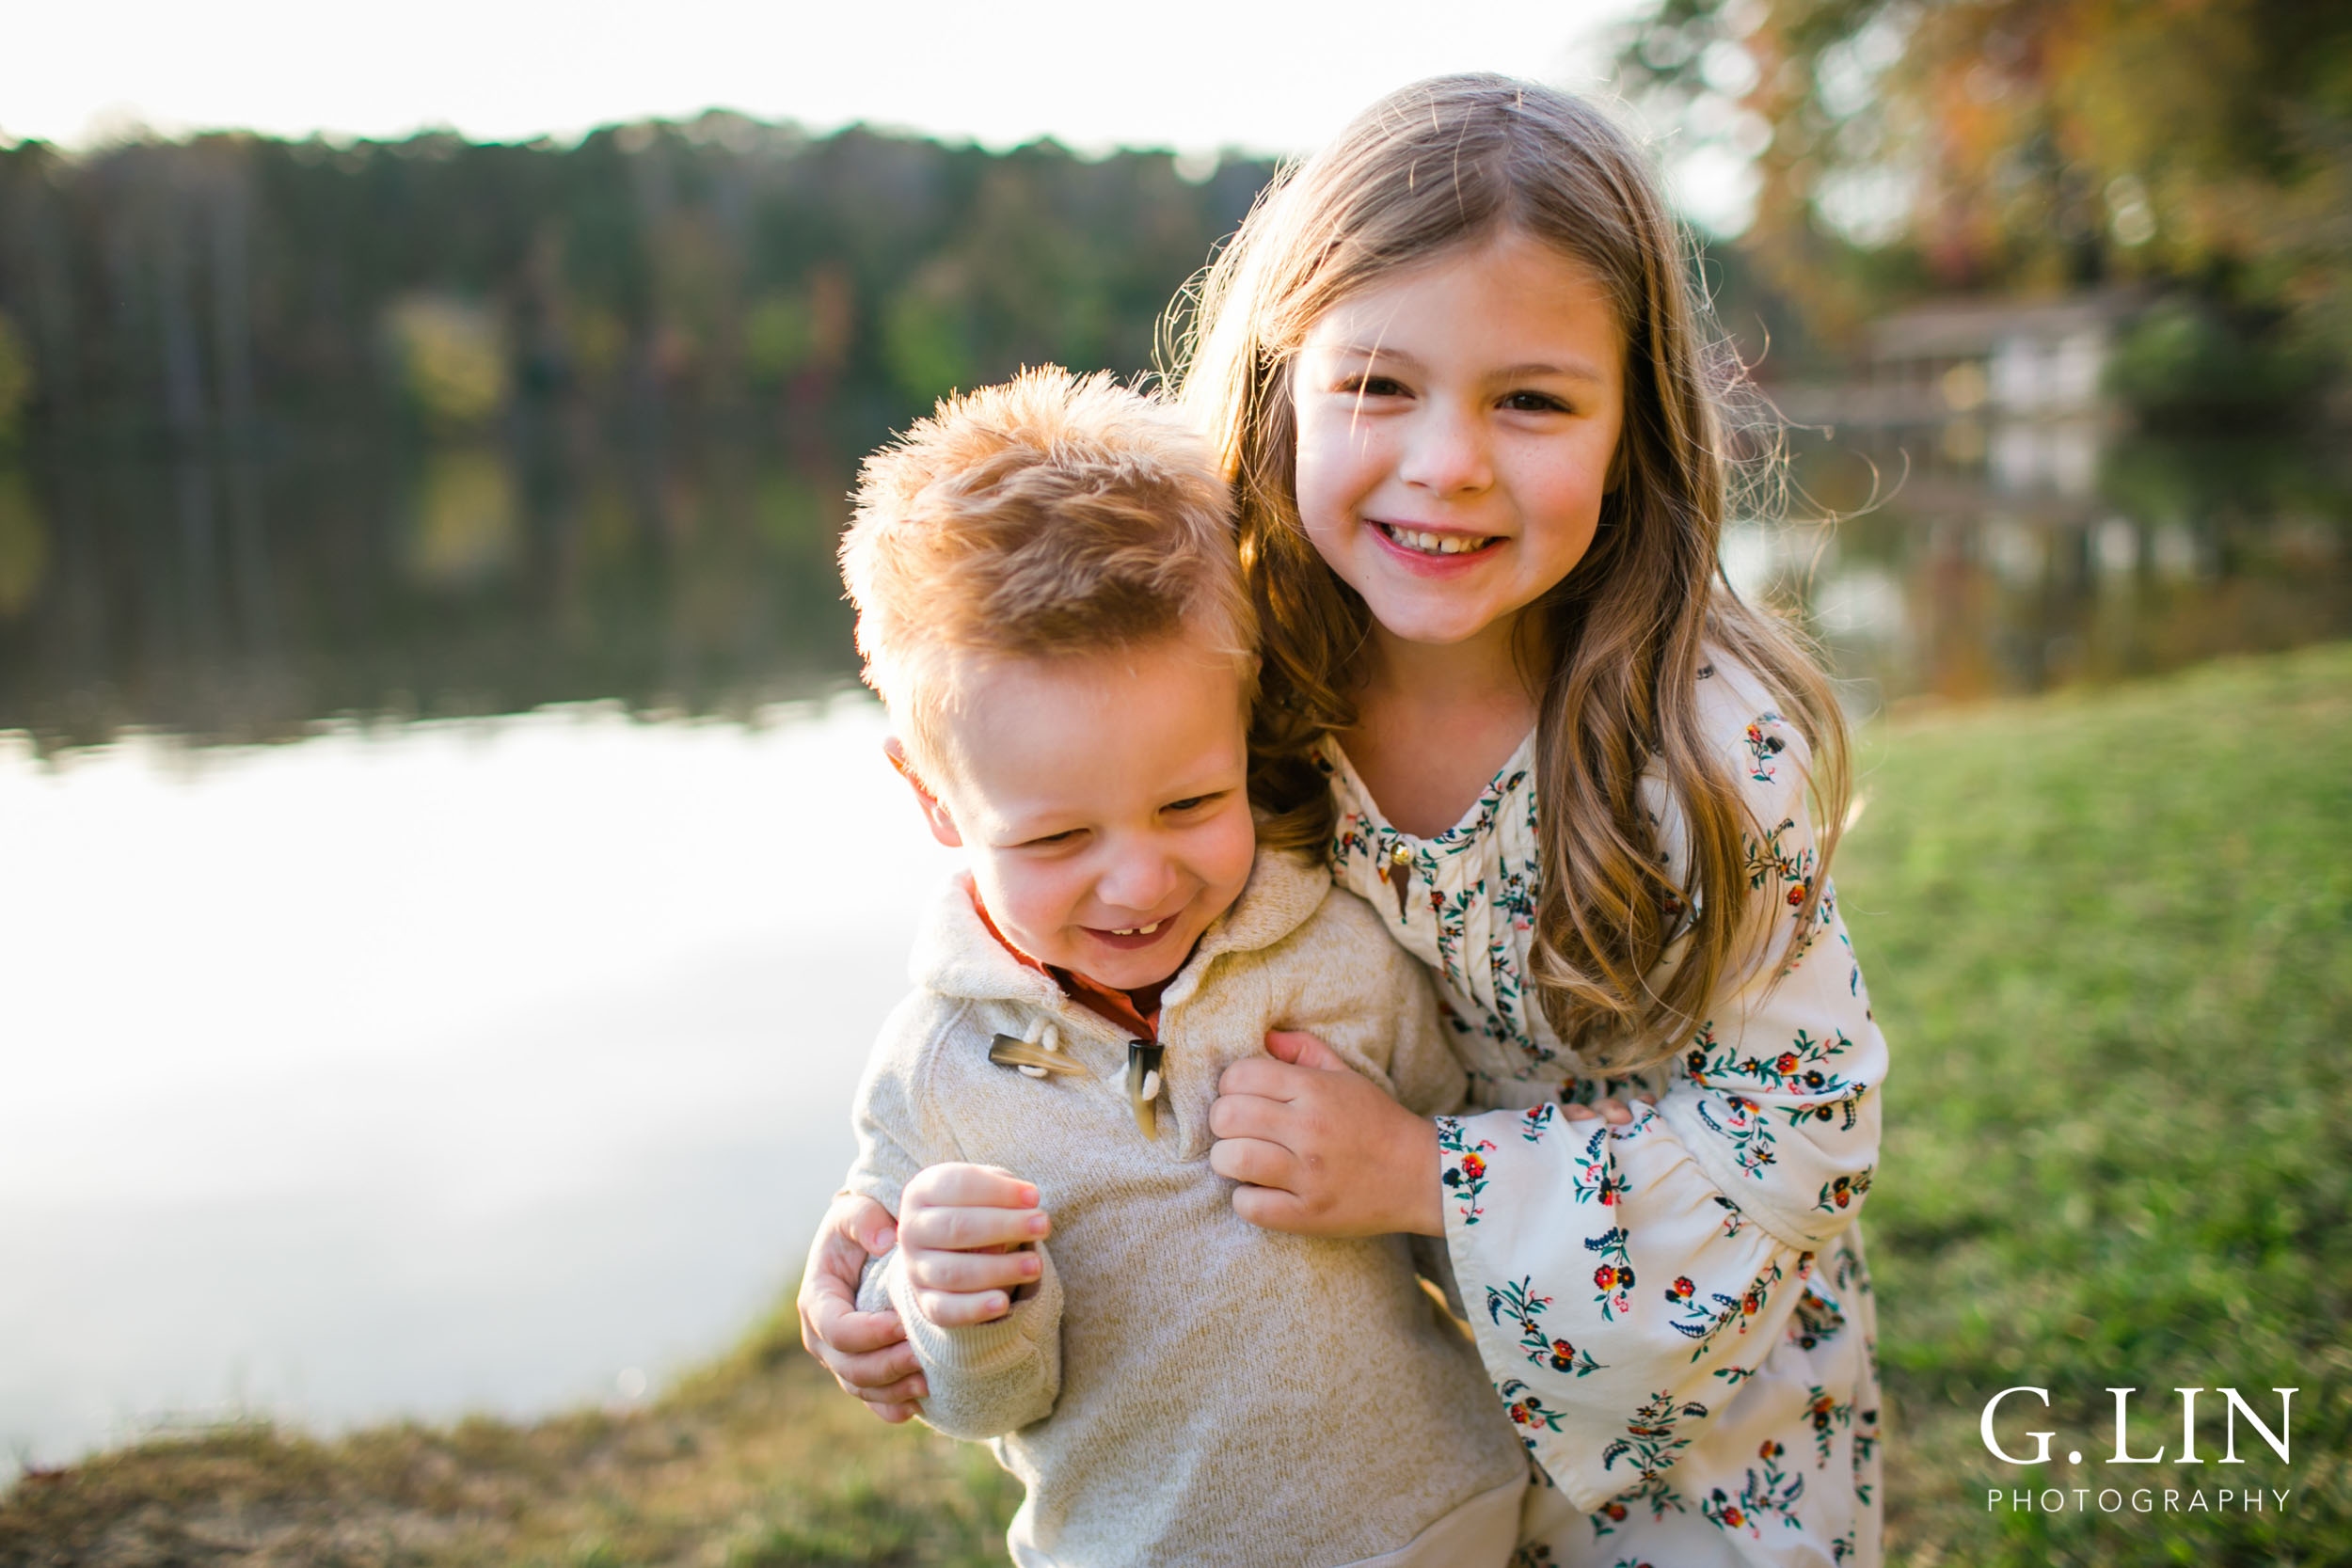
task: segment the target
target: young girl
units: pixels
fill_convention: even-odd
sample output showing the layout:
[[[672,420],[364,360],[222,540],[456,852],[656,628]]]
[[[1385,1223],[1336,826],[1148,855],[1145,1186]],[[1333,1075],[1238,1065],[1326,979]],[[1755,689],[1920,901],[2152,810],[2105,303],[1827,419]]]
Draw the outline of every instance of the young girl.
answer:
[[[1556,1563],[1877,1562],[1879,1433],[1869,1288],[1852,1223],[1872,1175],[1885,1053],[1825,875],[1846,793],[1843,725],[1825,679],[1776,623],[1738,601],[1716,566],[1729,473],[1710,355],[1678,234],[1638,152],[1604,117],[1565,94],[1496,77],[1450,77],[1391,94],[1263,199],[1207,279],[1183,388],[1233,470],[1244,550],[1268,639],[1251,780],[1265,843],[1315,847],[1438,977],[1476,1113],[1426,1121],[1383,1099],[1307,1037],[1279,1035],[1222,1080],[1213,1156],[1245,1220],[1298,1233],[1441,1233],[1489,1376],[1547,1480],[1530,1503],[1526,1560]],[[891,1323],[846,1314],[840,1283],[889,1236],[886,1214],[837,1204],[803,1286],[804,1338],[845,1383],[892,1417],[921,1392]]]

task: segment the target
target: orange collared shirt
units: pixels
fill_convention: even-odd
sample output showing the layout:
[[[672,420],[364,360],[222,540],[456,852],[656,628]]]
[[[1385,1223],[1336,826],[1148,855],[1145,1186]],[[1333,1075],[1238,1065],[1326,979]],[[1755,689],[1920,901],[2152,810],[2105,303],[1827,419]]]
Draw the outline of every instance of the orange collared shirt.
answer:
[[[1000,932],[968,877],[964,879],[975,911],[989,933],[1022,965],[1049,975],[1065,996],[1136,1037],[1155,1044],[1160,993],[1166,982],[1132,993],[1103,986],[1076,972],[1046,964],[1021,950]]]

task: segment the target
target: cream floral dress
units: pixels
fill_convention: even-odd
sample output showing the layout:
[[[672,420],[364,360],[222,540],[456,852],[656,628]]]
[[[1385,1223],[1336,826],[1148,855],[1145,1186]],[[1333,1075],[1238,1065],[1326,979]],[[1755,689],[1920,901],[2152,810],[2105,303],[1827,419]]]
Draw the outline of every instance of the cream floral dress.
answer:
[[[1679,1057],[1641,1083],[1597,1078],[1550,1028],[1526,978],[1540,875],[1532,734],[1454,829],[1421,839],[1389,826],[1335,741],[1321,753],[1341,810],[1331,852],[1335,879],[1373,902],[1399,942],[1436,971],[1460,1058],[1471,1077],[1471,1112],[1439,1120],[1449,1252],[1487,1373],[1549,1482],[1522,1564],[1878,1564],[1880,1413],[1870,1287],[1854,1222],[1876,1162],[1885,1048],[1831,890],[1825,887],[1814,920],[1796,925],[1817,864],[1803,793],[1804,742],[1748,673],[1720,658],[1701,672],[1700,713],[1740,781],[1753,822],[1743,837],[1747,895],[1771,907],[1777,935],[1767,962],[1726,985]],[[1688,868],[1687,831],[1655,773],[1640,788],[1672,877]],[[1659,1100],[1627,1127],[1567,1119],[1558,1107],[1646,1086]]]

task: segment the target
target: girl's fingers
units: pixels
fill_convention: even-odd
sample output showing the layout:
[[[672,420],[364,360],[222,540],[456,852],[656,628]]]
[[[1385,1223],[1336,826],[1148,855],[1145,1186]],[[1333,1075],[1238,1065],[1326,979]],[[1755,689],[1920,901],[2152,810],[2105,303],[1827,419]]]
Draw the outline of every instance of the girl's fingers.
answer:
[[[1312,1069],[1291,1065],[1267,1055],[1249,1056],[1226,1068],[1218,1078],[1219,1096],[1254,1096],[1280,1102],[1295,1099],[1320,1075]]]
[[[969,1326],[993,1321],[1007,1314],[1010,1308],[1009,1292],[987,1291],[974,1293],[935,1291],[917,1290],[914,1296],[917,1307],[929,1321],[945,1327]]]
[[[1629,1102],[1613,1099],[1605,1099],[1591,1105],[1576,1104],[1563,1104],[1560,1113],[1567,1120],[1581,1121],[1600,1117],[1613,1126],[1627,1126],[1633,1120],[1634,1114]],[[1654,1106],[1657,1101],[1653,1095],[1644,1093],[1632,1097],[1642,1104]]]
[[[933,1291],[963,1293],[1009,1289],[1037,1280],[1041,1275],[1041,1258],[1033,1251],[994,1252],[909,1251],[905,1252],[904,1267],[908,1283],[920,1291]]]
[[[890,1250],[895,1244],[895,1219],[890,1211],[869,1196],[846,1193],[838,1196],[827,1218],[842,1234],[870,1254],[878,1256]]]
[[[1248,1223],[1262,1228],[1282,1231],[1303,1232],[1307,1227],[1307,1210],[1297,1197],[1287,1192],[1268,1187],[1246,1185],[1236,1188],[1232,1198],[1236,1215]]]
[[[844,1391],[867,1402],[882,1397],[884,1392],[903,1386],[910,1377],[919,1379],[919,1363],[913,1346],[902,1339],[881,1350],[862,1354],[845,1354],[831,1351],[819,1353],[818,1358]],[[890,1316],[895,1328],[898,1320],[895,1313]]]
[[[1298,1163],[1295,1156],[1281,1145],[1258,1138],[1221,1138],[1211,1146],[1209,1160],[1213,1171],[1221,1176],[1252,1186],[1290,1190],[1295,1186]]]
[[[1253,1095],[1222,1095],[1212,1102],[1208,1127],[1216,1139],[1245,1138],[1280,1144],[1287,1118],[1282,1103]]]
[[[1321,1037],[1305,1031],[1278,1030],[1269,1032],[1264,1041],[1267,1053],[1282,1062],[1315,1070],[1350,1070],[1345,1061]]]
[[[928,1384],[918,1371],[882,1386],[850,1390],[881,1415],[884,1408],[907,1404],[928,1396]]]
[[[909,1203],[899,1226],[900,1245],[910,1251],[961,1251],[1019,1245],[1041,1239],[1050,1233],[1051,1219],[1039,1210],[986,1207],[937,1207]]]

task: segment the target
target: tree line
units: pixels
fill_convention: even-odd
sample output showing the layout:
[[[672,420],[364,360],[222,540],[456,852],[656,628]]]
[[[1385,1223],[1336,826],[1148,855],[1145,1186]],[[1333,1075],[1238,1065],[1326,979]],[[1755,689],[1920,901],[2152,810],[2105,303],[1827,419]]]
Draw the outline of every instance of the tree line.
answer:
[[[1234,157],[1195,168],[1164,152],[1124,151],[1089,161],[1047,141],[1003,153],[853,128],[822,136],[717,110],[686,123],[644,123],[600,129],[576,143],[475,144],[443,132],[387,142],[286,141],[241,133],[130,143],[77,156],[39,142],[0,150],[0,434],[81,445],[267,443],[322,423],[398,421],[425,435],[485,427],[522,406],[563,408],[628,433],[716,420],[771,420],[810,440],[869,439],[944,392],[1043,360],[1139,372],[1152,364],[1157,317],[1271,177],[1271,164]]]

